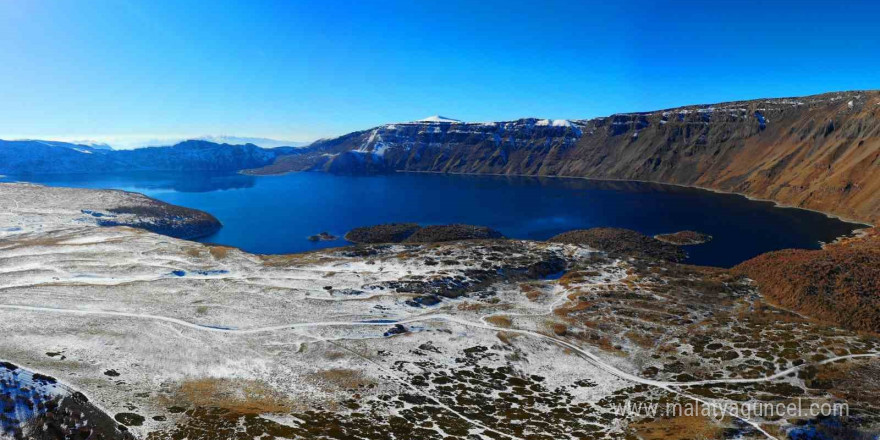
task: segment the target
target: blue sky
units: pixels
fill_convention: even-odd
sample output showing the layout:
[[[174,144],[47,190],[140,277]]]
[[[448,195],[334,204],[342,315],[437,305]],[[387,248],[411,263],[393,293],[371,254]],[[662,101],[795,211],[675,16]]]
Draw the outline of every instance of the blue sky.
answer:
[[[626,111],[643,111],[688,104],[880,87],[880,2],[660,1],[592,2],[558,1],[314,1],[91,1],[0,0],[0,138],[96,138],[222,134],[306,140],[437,114],[469,121],[507,120],[520,117],[585,118]]]

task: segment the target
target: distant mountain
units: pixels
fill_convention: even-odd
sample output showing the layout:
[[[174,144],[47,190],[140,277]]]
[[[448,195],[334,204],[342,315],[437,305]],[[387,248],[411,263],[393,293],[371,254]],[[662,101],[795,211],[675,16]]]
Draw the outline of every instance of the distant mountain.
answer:
[[[252,144],[264,148],[293,147],[302,147],[310,144],[310,142],[303,142],[284,140],[254,137],[241,137],[221,135],[210,135],[196,138],[194,140],[202,140],[217,143],[223,143],[237,145]]]
[[[101,150],[112,150],[113,148],[108,143],[99,141],[85,140],[74,140],[69,142],[70,143],[74,144],[87,146],[94,149]]]
[[[241,145],[252,144],[264,148],[293,147],[301,147],[310,144],[310,142],[283,140],[258,137],[245,137],[222,135],[206,135],[197,137],[177,136],[160,137],[150,136],[129,136],[107,137],[100,140],[89,139],[57,141],[49,140],[40,140],[44,142],[64,144],[73,144],[87,146],[97,149],[116,149],[123,150],[150,147],[168,146],[173,145],[189,140],[202,140],[220,144]],[[39,140],[37,139],[23,139],[27,140]]]
[[[84,145],[63,142],[34,140],[8,141],[0,140],[0,174],[38,174],[83,173],[147,170],[201,170],[232,171],[265,166],[272,163],[281,155],[298,154],[298,149],[291,147],[267,149],[252,144],[234,145],[195,140],[182,142],[172,146],[143,148],[132,150],[116,150],[96,148]]]
[[[486,123],[466,123],[438,116],[410,123],[389,124],[314,143],[295,156],[279,156],[271,165],[245,172],[253,174],[273,174],[301,170],[316,170],[341,173],[365,173],[405,171],[587,177],[601,179],[640,180],[703,187],[743,194],[871,222],[880,221],[880,91],[853,91],[794,98],[766,99],[688,106],[651,112],[618,114],[587,120],[522,119],[514,121]]]
[[[91,150],[112,150],[112,147],[106,143],[86,140],[82,141],[73,141],[67,142],[48,140],[26,139],[22,139],[25,141],[37,142],[52,146],[74,149],[83,149],[83,148]]]

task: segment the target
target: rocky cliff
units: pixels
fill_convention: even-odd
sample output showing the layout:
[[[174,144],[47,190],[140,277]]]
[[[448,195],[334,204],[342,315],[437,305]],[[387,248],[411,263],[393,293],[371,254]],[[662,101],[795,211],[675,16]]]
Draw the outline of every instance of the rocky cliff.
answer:
[[[880,91],[853,91],[794,98],[765,99],[690,106],[651,112],[619,114],[587,120],[550,120],[524,119],[509,122],[469,123],[425,121],[387,125],[317,142],[297,156],[280,156],[269,166],[247,171],[252,174],[275,174],[293,171],[314,170],[342,173],[363,173],[397,171],[512,174],[638,180],[704,187],[772,200],[788,205],[818,210],[876,224],[880,213]]]

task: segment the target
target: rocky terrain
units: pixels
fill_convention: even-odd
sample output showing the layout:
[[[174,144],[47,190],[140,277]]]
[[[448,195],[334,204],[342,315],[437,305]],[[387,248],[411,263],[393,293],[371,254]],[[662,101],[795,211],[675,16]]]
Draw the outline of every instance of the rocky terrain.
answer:
[[[416,223],[393,223],[379,225],[367,226],[356,228],[346,233],[345,238],[348,242],[357,243],[401,243],[422,227]]]
[[[487,227],[461,224],[443,225],[431,225],[423,227],[414,223],[393,223],[355,228],[347,233],[345,237],[351,243],[434,243],[452,241],[483,239],[493,239],[504,238],[500,232]]]
[[[573,230],[552,237],[548,241],[553,242],[583,245],[615,255],[632,256],[665,260],[665,261],[680,262],[686,258],[686,253],[676,246],[666,242],[646,236],[636,231],[618,228],[593,228],[585,230]]]
[[[85,395],[60,383],[53,377],[27,371],[10,362],[0,362],[0,437],[22,438],[26,435],[36,440],[102,440],[131,439],[132,437],[123,426],[118,425],[112,418],[90,403]]]
[[[557,120],[523,119],[515,121],[486,123],[462,123],[445,120],[390,124],[318,142],[296,156],[279,156],[271,165],[247,171],[254,174],[273,174],[310,169],[340,173],[363,173],[404,171],[562,176],[649,181],[694,186],[739,193],[794,206],[818,210],[874,224],[880,217],[880,126],[880,91],[853,91],[792,98],[763,99],[681,107],[650,112],[617,114],[588,120]]]
[[[336,439],[469,439],[780,438],[835,432],[836,438],[873,438],[880,433],[880,338],[774,307],[757,284],[733,271],[676,264],[650,255],[601,250],[581,240],[597,234],[580,232],[565,243],[491,239],[428,243],[370,244],[291,255],[260,256],[229,248],[186,241],[131,227],[103,226],[87,210],[106,214],[119,207],[149,205],[149,199],[130,193],[0,183],[0,359],[20,369],[19,377],[47,377],[79,394],[100,413],[36,410],[32,422],[19,427],[21,435],[37,434],[46,419],[70,416],[73,427],[87,418],[91,438],[202,439],[305,438]],[[846,403],[847,413],[827,417],[807,414],[742,414],[736,404],[763,404],[816,408]],[[669,403],[715,410],[677,415],[663,412]],[[21,389],[22,380],[2,376],[3,389]],[[626,241],[625,232],[606,231],[597,235]],[[641,405],[658,405],[660,413],[645,413]],[[3,416],[22,411],[22,401]]]

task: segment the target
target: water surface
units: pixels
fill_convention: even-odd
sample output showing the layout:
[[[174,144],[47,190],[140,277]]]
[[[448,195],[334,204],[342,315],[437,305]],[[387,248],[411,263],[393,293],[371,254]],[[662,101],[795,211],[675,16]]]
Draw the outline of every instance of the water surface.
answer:
[[[749,200],[741,196],[659,184],[576,179],[400,173],[375,176],[338,176],[321,173],[296,173],[279,176],[251,176],[211,172],[151,173],[64,175],[9,177],[4,180],[24,180],[56,186],[120,189],[139,192],[170,203],[203,210],[215,215],[224,225],[220,232],[199,241],[235,246],[254,253],[292,253],[347,244],[341,237],[354,227],[391,222],[416,222],[422,224],[464,223],[490,226],[513,238],[542,240],[567,230],[604,226],[628,228],[650,235],[691,229],[715,236],[710,243],[686,247],[690,263],[728,267],[767,251],[785,248],[816,248],[859,227],[812,211],[775,207],[772,203]],[[309,242],[306,237],[324,231],[340,237],[339,241]]]

